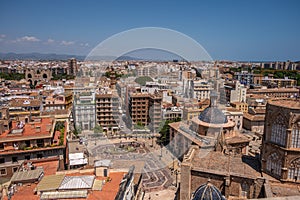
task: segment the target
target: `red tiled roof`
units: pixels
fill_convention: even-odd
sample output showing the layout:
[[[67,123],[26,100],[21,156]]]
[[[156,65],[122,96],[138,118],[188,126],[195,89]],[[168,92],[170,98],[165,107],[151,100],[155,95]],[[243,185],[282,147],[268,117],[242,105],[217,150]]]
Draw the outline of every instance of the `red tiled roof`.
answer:
[[[21,134],[11,134],[11,130],[8,130],[4,132],[4,133],[0,135],[0,141],[11,141],[24,140],[30,137],[50,137],[51,135],[51,129],[53,125],[53,119],[51,118],[42,118],[40,121],[32,122],[32,124],[30,123],[25,124],[23,128],[23,130]],[[17,122],[15,121],[13,121],[12,127],[13,125],[13,130],[17,130]],[[36,131],[37,126],[38,127],[40,127],[40,131]]]
[[[30,106],[37,107],[41,105],[41,101],[37,99],[12,99],[9,103],[11,107],[26,107]],[[27,104],[23,102],[28,102],[28,104]]]
[[[12,196],[11,200],[25,200],[23,199],[30,200],[39,200],[39,197],[38,196],[34,194],[34,191],[37,185],[38,184],[28,184],[24,185],[20,187],[18,187],[18,189],[16,193]]]
[[[124,174],[127,174],[124,172],[116,172],[114,173],[110,173],[111,182],[106,182],[102,189],[102,191],[93,191],[88,195],[87,199],[90,200],[97,200],[101,199],[110,200],[114,200],[118,192],[120,183],[123,178]]]
[[[52,161],[47,161],[43,162],[33,163],[35,165],[33,166],[40,167],[40,166],[43,167],[44,171],[44,175],[55,175],[57,171],[59,163],[59,160],[56,160]]]

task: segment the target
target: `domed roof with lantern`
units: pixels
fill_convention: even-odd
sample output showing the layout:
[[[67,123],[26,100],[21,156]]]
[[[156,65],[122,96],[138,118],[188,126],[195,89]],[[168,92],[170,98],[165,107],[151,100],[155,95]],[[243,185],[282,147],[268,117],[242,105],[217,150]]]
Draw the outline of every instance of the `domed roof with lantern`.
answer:
[[[191,199],[192,200],[226,200],[226,199],[221,193],[219,190],[219,189],[209,182],[208,183],[201,185],[198,188],[194,193]]]

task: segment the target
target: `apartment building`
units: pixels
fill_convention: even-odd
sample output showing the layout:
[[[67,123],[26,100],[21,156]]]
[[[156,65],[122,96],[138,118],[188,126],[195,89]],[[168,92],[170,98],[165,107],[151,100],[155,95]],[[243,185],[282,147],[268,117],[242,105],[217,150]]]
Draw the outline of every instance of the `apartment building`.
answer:
[[[46,97],[45,101],[44,110],[48,111],[49,110],[68,110],[72,108],[73,98],[73,94],[71,93],[67,93],[57,94],[53,93]]]
[[[7,177],[11,177],[13,173],[17,171],[19,166],[25,161],[36,160],[51,158],[59,158],[61,161],[61,167],[64,163],[65,150],[66,144],[65,140],[66,134],[66,129],[65,127],[64,140],[63,144],[59,144],[59,138],[61,137],[61,133],[59,131],[55,131],[55,121],[51,118],[37,118],[32,121],[25,123],[22,121],[13,121],[11,129],[1,132],[0,133],[0,176]]]
[[[42,108],[42,101],[38,99],[20,98],[21,99],[13,99],[9,101],[9,112],[10,118],[15,119],[22,121],[28,122],[30,119],[30,117],[37,116],[39,116],[41,112]]]
[[[265,97],[274,98],[288,98],[294,96],[299,96],[299,89],[295,88],[269,88],[267,89],[250,89],[246,92],[251,96],[252,95],[264,95]]]
[[[119,125],[119,100],[117,95],[112,93],[104,93],[102,94],[96,94],[96,123],[99,124],[102,128],[104,132],[109,133],[113,135],[117,133],[119,130],[118,123]]]
[[[157,132],[161,122],[161,112],[162,95],[160,95],[157,91],[153,94],[137,92],[133,93],[129,93],[129,102],[128,109],[131,120],[132,125],[136,124],[140,124],[144,126],[149,126],[149,129],[153,132]]]
[[[95,127],[96,119],[95,99],[95,93],[90,91],[86,91],[88,92],[81,92],[74,95],[73,114],[73,118],[75,123],[75,127],[80,129],[83,130],[91,130]]]
[[[195,98],[199,101],[206,99],[210,99],[210,94],[213,89],[213,85],[209,82],[206,80],[194,80],[193,83],[193,94],[194,92],[193,98]]]
[[[170,121],[178,119],[182,119],[183,114],[183,110],[179,107],[169,107],[162,110],[162,119],[164,120],[168,120]]]

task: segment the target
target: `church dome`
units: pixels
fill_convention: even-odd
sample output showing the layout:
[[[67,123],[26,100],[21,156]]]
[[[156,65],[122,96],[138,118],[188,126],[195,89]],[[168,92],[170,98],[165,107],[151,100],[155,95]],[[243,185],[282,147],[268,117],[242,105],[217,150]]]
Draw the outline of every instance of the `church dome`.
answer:
[[[228,122],[227,118],[221,110],[215,107],[208,107],[202,112],[200,114],[198,118],[200,120],[207,123],[216,124],[223,124]]]
[[[202,112],[200,114],[198,117],[198,119],[204,122],[212,124],[223,124],[228,122],[227,118],[224,114],[219,108],[218,110],[217,103],[217,99],[218,97],[216,93],[214,92],[212,92],[210,98],[210,106],[208,107]]]
[[[214,185],[210,183],[206,183],[206,184],[201,185],[195,192],[192,198],[192,200],[226,200],[226,199],[221,193]]]

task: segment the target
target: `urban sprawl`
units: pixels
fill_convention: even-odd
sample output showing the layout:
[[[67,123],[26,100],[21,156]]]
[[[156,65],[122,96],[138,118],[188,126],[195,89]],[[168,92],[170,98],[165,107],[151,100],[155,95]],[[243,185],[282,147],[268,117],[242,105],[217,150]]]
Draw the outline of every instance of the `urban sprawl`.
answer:
[[[4,60],[0,61],[0,199],[86,199],[123,200],[163,199],[194,200],[209,196],[219,199],[230,199],[234,200],[282,197],[296,199],[300,192],[300,62],[254,62],[208,61],[191,62],[174,60],[168,61],[117,60],[112,62],[87,60],[82,62],[71,57],[68,61],[54,61]]]

